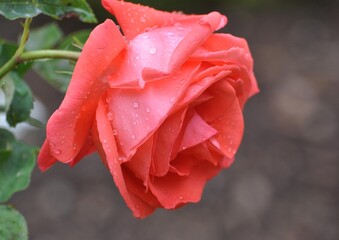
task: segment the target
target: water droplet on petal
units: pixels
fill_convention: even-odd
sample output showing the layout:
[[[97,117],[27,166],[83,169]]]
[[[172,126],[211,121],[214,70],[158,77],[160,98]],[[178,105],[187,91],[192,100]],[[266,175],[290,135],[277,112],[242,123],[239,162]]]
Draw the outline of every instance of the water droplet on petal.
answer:
[[[113,129],[112,132],[113,135],[117,135],[118,133],[116,129]]]
[[[139,106],[139,103],[138,102],[134,102],[133,105],[133,106],[136,110]]]
[[[140,21],[143,23],[147,22],[145,21],[147,20],[143,17],[140,17]]]
[[[108,112],[107,115],[108,120],[112,121],[113,119],[113,113],[112,112]]]
[[[170,100],[171,104],[172,103],[175,101],[175,97],[172,97]]]
[[[135,139],[136,137],[136,135],[134,133],[131,137],[133,138],[131,139]]]
[[[148,50],[149,54],[155,55],[153,54],[156,54],[157,50],[157,49],[153,47],[149,48],[149,52]]]
[[[54,155],[60,155],[61,154],[61,150],[59,149],[54,149],[53,152]]]
[[[151,111],[150,107],[147,107],[146,110],[147,113],[150,113]]]
[[[182,31],[186,29],[182,27],[181,23],[175,23],[174,25],[177,30]]]

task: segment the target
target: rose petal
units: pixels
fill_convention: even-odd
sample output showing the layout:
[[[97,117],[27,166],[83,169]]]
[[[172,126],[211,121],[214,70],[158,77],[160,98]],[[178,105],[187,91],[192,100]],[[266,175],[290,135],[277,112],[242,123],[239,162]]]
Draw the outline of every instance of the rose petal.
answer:
[[[174,173],[169,173],[165,176],[161,177],[155,177],[149,184],[150,189],[157,198],[164,208],[168,209],[172,209],[182,205],[189,202],[198,202],[201,198],[202,193],[207,180],[216,175],[221,168],[218,166],[214,166],[207,162],[202,162],[193,167],[189,176],[180,176]]]
[[[181,142],[180,149],[181,151],[199,144],[207,140],[216,134],[217,134],[217,132],[214,128],[209,125],[194,111],[193,115],[188,122],[184,130],[183,138]]]
[[[195,108],[201,117],[208,123],[210,123],[222,116],[223,116],[228,109],[233,103],[236,99],[236,95],[235,91],[231,85],[224,80],[215,83],[207,89],[207,93],[213,96],[211,99],[199,105]]]
[[[135,83],[139,83],[138,88],[143,88],[146,81],[153,81],[160,77],[163,77],[170,74],[173,71],[169,67],[170,60],[176,48],[180,42],[185,36],[189,30],[184,31],[180,31],[173,27],[162,27],[164,28],[155,29],[151,31],[140,34],[130,41],[121,60],[117,74],[112,74],[108,71],[106,77],[109,81],[111,87],[117,88],[128,87],[132,88],[135,87]]]
[[[232,35],[228,34],[213,34],[203,45],[203,47],[207,49],[208,51],[215,52],[221,51],[233,48],[239,48],[244,49],[247,53],[246,62],[248,73],[250,77],[250,86],[249,97],[250,97],[259,92],[259,90],[256,79],[255,78],[253,72],[253,60],[246,40],[242,38],[236,37]]]
[[[152,135],[148,140],[139,147],[136,152],[130,160],[124,163],[135,175],[137,177],[143,181],[144,186],[147,186],[148,179],[149,177],[149,173],[152,160],[153,151],[154,151],[153,147],[154,143],[154,138]]]
[[[214,151],[210,147],[211,144],[210,144],[209,141],[202,143],[193,147],[189,148],[184,151],[181,152],[181,154],[192,156],[196,158],[199,158],[205,161],[209,161],[211,163],[216,166],[216,165],[220,164],[223,157],[222,153]]]
[[[178,13],[172,13],[156,10],[149,7],[122,1],[110,0],[102,0],[102,3],[106,10],[116,17],[125,35],[128,39],[132,39],[139,34],[143,32],[148,28],[161,27],[167,26],[173,24],[177,20],[186,16]]]
[[[191,27],[191,30],[180,43],[175,50],[171,58],[169,69],[176,69],[184,63],[210,36],[214,31],[226,25],[227,21],[226,17],[217,12],[214,12],[202,17],[199,22]]]
[[[91,154],[96,151],[96,148],[94,143],[93,140],[92,136],[88,136],[86,140],[81,149],[77,155],[69,164],[72,167],[76,165],[76,164],[86,156]]]
[[[182,97],[186,90],[188,84],[193,79],[197,69],[198,69],[199,63],[188,63],[183,66],[181,71],[174,74],[160,81],[152,82],[148,83],[146,88],[141,91],[133,89],[112,89],[107,92],[108,112],[112,118],[112,123],[117,133],[119,146],[127,159],[134,154],[136,150],[150,135],[154,133],[170,114],[172,109],[178,104],[178,99]]]
[[[240,144],[243,134],[244,129],[244,125],[242,111],[241,107],[238,101],[236,99],[228,108],[224,115],[218,118],[210,124],[214,128],[218,131],[218,134],[214,137],[216,141],[211,141],[216,147],[222,151],[224,155],[231,159],[233,158]]]
[[[169,163],[171,159],[174,151],[176,153],[180,143],[177,142],[178,136],[182,127],[186,113],[186,107],[166,119],[164,123],[158,129],[155,134],[155,143],[156,141],[155,149],[152,161],[152,167],[150,173],[151,174],[158,177],[166,175],[169,169]]]
[[[114,88],[144,88],[146,81],[153,81],[162,78],[176,70],[185,62],[189,59],[190,55],[194,53],[200,45],[204,43],[212,33],[220,27],[226,25],[226,17],[214,12],[207,15],[191,17],[186,17],[175,23],[174,25],[164,26],[160,28],[156,28],[146,32],[141,32],[130,41],[122,58],[117,74],[112,74],[108,70],[105,78],[109,79],[110,86]],[[123,2],[118,2],[119,7]],[[130,3],[123,3],[129,6]],[[140,83],[137,87],[135,83]],[[134,25],[131,29],[135,29]]]
[[[65,97],[60,107],[52,116],[48,122],[47,127],[47,137],[50,143],[51,154],[55,156],[60,162],[70,162],[80,151],[86,139],[90,127],[92,123],[97,102],[105,88],[107,83],[98,80],[100,76],[112,60],[121,50],[126,44],[115,24],[110,20],[106,20],[105,22],[94,29],[84,47],[80,57],[75,67],[71,82]]]
[[[40,151],[38,158],[38,162],[39,168],[41,171],[45,171],[47,170],[57,162],[57,159],[51,154],[50,149],[50,144],[48,139],[46,139],[41,148]]]
[[[128,189],[130,193],[131,193],[138,198],[150,206],[156,208],[161,206],[159,202],[152,192],[148,190],[148,182],[146,187],[143,182],[133,174],[133,172],[124,166],[127,163],[124,163],[122,167],[124,175],[125,182]]]
[[[110,121],[108,120],[106,110],[103,102],[100,100],[96,113],[96,119],[95,126],[96,130],[93,132],[94,138],[97,142],[97,145],[101,146],[102,150],[98,152],[101,153],[101,157],[104,158],[108,165],[110,171],[113,177],[114,181],[125,201],[128,206],[132,211],[135,217],[142,218],[147,216],[153,212],[154,208],[150,206],[131,193],[126,186],[124,177],[120,163],[118,160],[118,152],[112,127]]]
[[[170,166],[171,171],[179,175],[180,176],[186,176],[190,175],[192,168],[195,165],[201,161],[203,161],[204,160],[200,158],[196,158],[190,155],[179,154],[172,162],[171,160],[171,168]]]

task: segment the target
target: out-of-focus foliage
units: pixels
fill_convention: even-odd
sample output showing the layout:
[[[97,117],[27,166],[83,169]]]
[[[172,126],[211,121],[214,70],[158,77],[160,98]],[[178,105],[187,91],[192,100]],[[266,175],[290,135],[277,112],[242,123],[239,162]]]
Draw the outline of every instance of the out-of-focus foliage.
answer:
[[[26,222],[23,216],[13,208],[9,206],[6,206],[0,205],[0,239],[9,240],[27,240],[28,238],[28,231]]]
[[[33,50],[53,48],[64,50],[81,51],[80,46],[73,46],[76,45],[83,45],[87,39],[90,33],[90,30],[84,30],[76,32],[64,37],[62,30],[58,26],[57,24],[48,24],[37,29],[30,30],[30,37],[27,43],[26,48],[29,50]],[[48,59],[50,60],[35,61],[33,65],[33,69],[44,79],[50,84],[57,89],[62,92],[66,91],[74,68],[74,64],[67,60],[63,59]]]
[[[77,16],[84,22],[93,23],[97,21],[93,13],[86,0],[0,0],[0,14],[9,19],[12,20],[19,18],[23,18],[34,17],[42,13],[50,16],[54,18],[59,19]]]
[[[0,128],[0,202],[6,202],[15,192],[20,191],[26,188],[29,184],[32,170],[34,168],[37,155],[37,148],[29,146],[22,142],[16,140],[14,136],[8,131],[4,129]],[[10,238],[1,238],[1,230],[0,232],[0,239],[12,239]],[[1,222],[1,216],[0,219]]]

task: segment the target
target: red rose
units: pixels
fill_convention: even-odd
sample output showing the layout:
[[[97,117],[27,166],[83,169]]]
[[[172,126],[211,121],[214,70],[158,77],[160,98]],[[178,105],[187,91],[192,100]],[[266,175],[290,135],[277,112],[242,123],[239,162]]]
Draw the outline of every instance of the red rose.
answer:
[[[247,99],[258,91],[253,71],[253,61],[245,40],[228,34],[212,33],[226,25],[226,17],[216,12],[205,15],[188,15],[158,11],[147,7],[126,2],[113,0],[102,0],[104,7],[116,17],[126,37],[121,36],[119,29],[111,20],[107,20],[94,29],[84,47],[76,66],[66,95],[62,103],[49,120],[47,126],[47,136],[38,160],[41,170],[46,170],[57,161],[74,165],[86,155],[98,150],[103,162],[110,171],[120,192],[134,216],[142,218],[150,214],[157,208],[174,209],[187,203],[199,201],[206,181],[217,174],[221,169],[230,166],[241,141],[243,133],[243,120],[242,109]]]

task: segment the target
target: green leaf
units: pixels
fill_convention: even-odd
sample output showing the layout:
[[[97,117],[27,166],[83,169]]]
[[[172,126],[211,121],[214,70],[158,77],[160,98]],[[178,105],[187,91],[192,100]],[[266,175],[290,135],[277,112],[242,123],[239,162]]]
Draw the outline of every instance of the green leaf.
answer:
[[[16,210],[13,207],[4,205],[0,205],[0,239],[9,240],[28,240],[28,233],[27,224],[23,216]]]
[[[62,31],[56,23],[51,23],[43,26],[42,27],[30,30],[29,38],[25,46],[26,50],[38,50],[51,48],[54,46],[62,39],[63,35]]]
[[[7,42],[3,40],[0,40],[0,66],[4,65],[14,54],[18,46],[15,44]]]
[[[15,53],[18,47],[17,45],[12,43],[1,40],[0,41],[0,66],[3,66]],[[13,69],[20,74],[21,77],[32,65],[32,63],[30,62],[26,62],[18,65]]]
[[[15,192],[23,190],[27,188],[29,184],[30,180],[31,173],[35,165],[35,161],[37,156],[37,148],[29,146],[24,143],[15,140],[13,135],[5,129],[0,129],[0,193],[0,202],[6,202]]]
[[[21,78],[17,72],[11,72],[5,76],[4,81],[5,82],[2,88],[4,91],[6,98],[6,106],[7,112],[6,116],[7,122],[11,125],[9,126],[15,127],[17,123],[19,123],[27,120],[30,116],[31,109],[33,108],[33,96],[31,91],[29,87]]]
[[[12,145],[15,140],[15,139],[14,135],[10,132],[4,129],[0,128],[0,159],[2,159],[6,160],[10,156],[12,148]]]
[[[50,84],[57,89],[62,92],[66,92],[68,86],[71,78],[72,73],[74,69],[74,65],[68,60],[52,59],[54,60],[37,61],[34,63],[33,68],[36,72]],[[86,41],[90,33],[90,30],[83,30],[74,33],[67,36],[59,43],[58,48],[59,49],[74,51],[80,51],[80,49],[74,46],[74,39],[77,39],[76,45],[83,45]]]
[[[59,19],[73,17],[79,17],[83,22],[92,23],[96,23],[97,21],[94,15],[92,10],[86,1],[87,0],[1,0],[0,5],[0,14],[9,19],[12,20],[19,18],[23,18],[34,17],[41,13],[48,15],[54,18]]]

